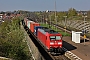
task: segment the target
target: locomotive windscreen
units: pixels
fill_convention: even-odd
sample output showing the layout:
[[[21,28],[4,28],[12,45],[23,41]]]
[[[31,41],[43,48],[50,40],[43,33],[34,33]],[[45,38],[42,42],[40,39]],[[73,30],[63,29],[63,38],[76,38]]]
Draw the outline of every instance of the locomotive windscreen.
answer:
[[[61,37],[59,36],[50,36],[50,40],[61,40]]]

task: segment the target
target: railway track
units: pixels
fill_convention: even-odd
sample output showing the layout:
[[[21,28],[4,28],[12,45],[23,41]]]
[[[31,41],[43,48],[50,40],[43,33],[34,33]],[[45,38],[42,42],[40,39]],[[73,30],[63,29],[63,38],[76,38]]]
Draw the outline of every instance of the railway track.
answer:
[[[60,55],[58,56],[54,56],[55,60],[71,60],[69,59],[64,55]]]
[[[63,31],[65,31],[65,28],[62,27],[56,24],[52,23],[51,22],[52,25]],[[66,29],[66,32],[70,34],[72,33],[72,30],[70,30]],[[90,40],[90,38],[85,38],[86,40]],[[84,36],[80,36],[80,37],[84,39]],[[47,21],[49,25],[51,23]]]
[[[44,20],[43,23],[48,22],[46,23],[51,24],[59,29],[62,29],[60,30],[65,31],[65,28],[56,24],[55,24],[51,22],[51,23],[48,21]],[[66,32],[70,34],[72,33],[72,30],[66,29]],[[90,40],[90,38],[85,38],[86,40]],[[84,39],[84,36],[80,36],[80,37]],[[32,20],[38,22],[38,23],[40,22],[36,20]]]

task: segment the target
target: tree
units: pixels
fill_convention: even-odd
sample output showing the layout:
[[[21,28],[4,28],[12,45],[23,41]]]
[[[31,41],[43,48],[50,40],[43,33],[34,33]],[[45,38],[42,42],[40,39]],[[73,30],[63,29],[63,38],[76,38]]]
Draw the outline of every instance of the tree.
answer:
[[[68,17],[77,16],[77,12],[74,8],[70,8],[68,11]]]
[[[1,11],[0,14],[5,14],[5,12]]]
[[[67,12],[59,12],[57,13],[58,19],[59,20],[64,20],[64,16],[67,16]]]
[[[89,21],[90,18],[90,11],[87,11],[87,17]]]

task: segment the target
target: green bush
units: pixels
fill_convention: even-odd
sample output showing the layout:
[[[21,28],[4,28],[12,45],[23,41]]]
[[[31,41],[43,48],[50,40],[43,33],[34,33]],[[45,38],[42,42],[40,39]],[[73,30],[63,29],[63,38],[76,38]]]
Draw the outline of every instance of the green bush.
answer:
[[[20,19],[19,18],[15,18],[13,19],[12,20],[3,22],[0,26],[0,56],[8,57],[12,59],[19,60],[23,60],[21,59],[26,60],[30,60],[31,56],[30,58],[30,54],[28,50],[29,49],[25,50],[27,46],[28,49],[26,42],[21,41],[24,39],[24,34],[20,27]]]

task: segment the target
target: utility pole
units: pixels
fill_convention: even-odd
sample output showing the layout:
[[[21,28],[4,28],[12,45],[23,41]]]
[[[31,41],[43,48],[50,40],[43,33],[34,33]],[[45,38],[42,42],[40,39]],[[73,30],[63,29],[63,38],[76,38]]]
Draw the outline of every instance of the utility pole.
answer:
[[[55,17],[56,25],[57,25],[57,21],[56,12],[56,0],[55,1]],[[56,32],[57,30],[57,26],[56,27]]]
[[[51,11],[50,14],[50,28],[52,26],[51,23]]]
[[[81,16],[84,17],[84,44],[85,46],[85,41],[86,37],[85,32],[85,18],[88,16]]]
[[[46,24],[47,26],[48,16],[47,13],[48,15],[48,10],[46,10]]]
[[[67,16],[63,16],[65,19],[65,28],[64,26],[65,32],[65,36],[66,34],[66,20]]]

